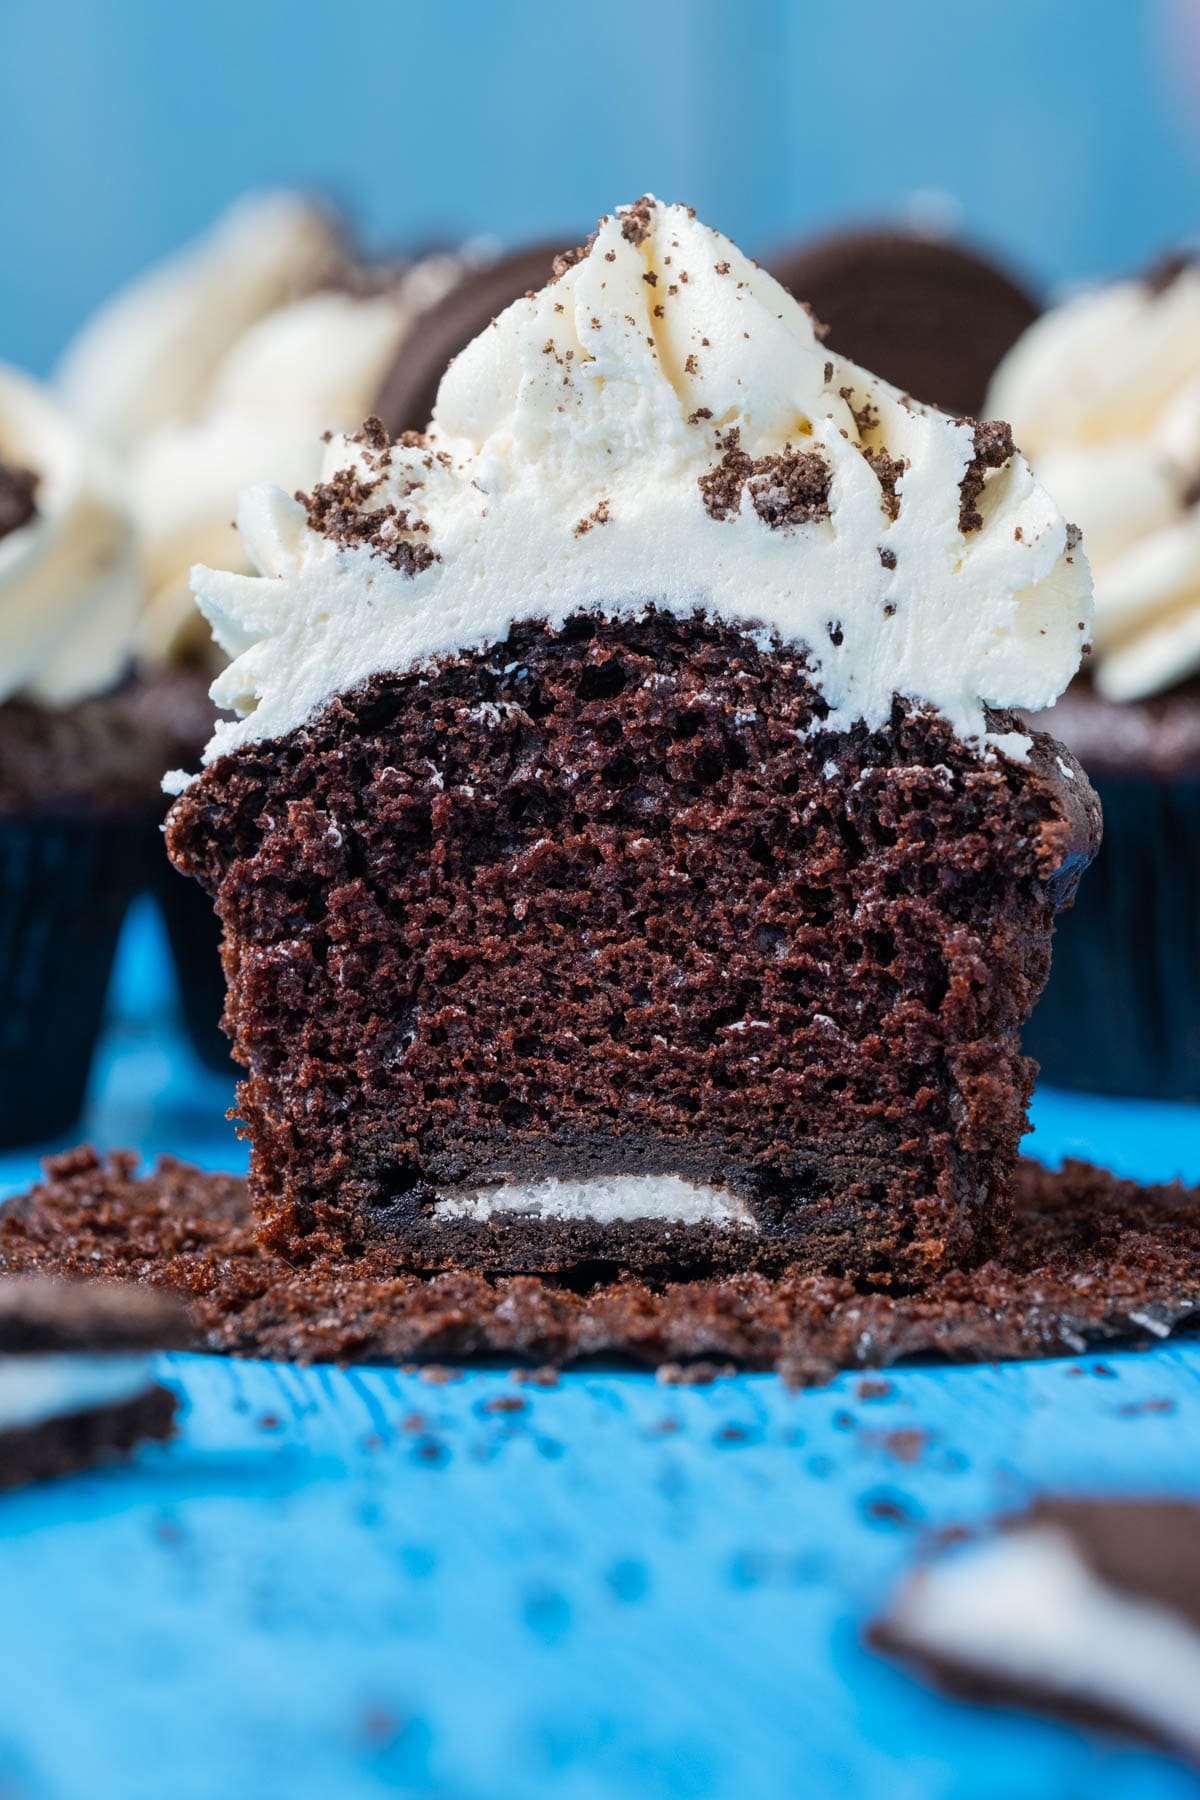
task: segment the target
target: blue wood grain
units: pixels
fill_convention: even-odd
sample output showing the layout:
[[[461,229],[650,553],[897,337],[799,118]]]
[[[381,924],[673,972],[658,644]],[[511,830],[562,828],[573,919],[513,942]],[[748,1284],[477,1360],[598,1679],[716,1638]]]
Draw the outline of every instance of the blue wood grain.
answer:
[[[0,1513],[0,1797],[19,1800],[358,1800],[390,1792],[464,1800],[853,1796],[857,1800],[1056,1800],[1069,1794],[1164,1800],[1200,1793],[1200,1783],[1165,1760],[1018,1717],[943,1702],[863,1649],[859,1633],[925,1527],[982,1517],[1041,1488],[1200,1491],[1200,1344],[1095,1360],[893,1373],[884,1397],[863,1398],[859,1376],[795,1396],[766,1376],[676,1390],[634,1373],[574,1374],[547,1390],[476,1370],[444,1386],[401,1372],[163,1358],[163,1372],[186,1400],[181,1438],[123,1468],[4,1498]],[[135,1125],[144,1142],[231,1165],[223,1083],[201,1081],[161,1014],[155,944],[143,922],[135,929],[91,1122],[104,1142]],[[1108,1107],[1049,1095],[1038,1104],[1046,1154],[1092,1147],[1139,1174],[1200,1173],[1193,1112]],[[32,1158],[0,1161],[8,1189],[26,1179]]]

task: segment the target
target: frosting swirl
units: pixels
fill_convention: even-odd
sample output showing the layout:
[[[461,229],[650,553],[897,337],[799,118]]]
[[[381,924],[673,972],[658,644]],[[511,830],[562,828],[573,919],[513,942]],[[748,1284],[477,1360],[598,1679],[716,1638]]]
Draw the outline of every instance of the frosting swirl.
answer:
[[[309,292],[341,265],[341,238],[332,217],[304,196],[285,192],[252,193],[233,205],[203,238],[163,261],[118,292],[94,314],[69,347],[58,369],[57,384],[68,407],[87,429],[119,450],[127,450],[158,424],[195,414],[202,406],[221,361],[244,332],[275,309]]]
[[[0,531],[0,702],[17,696],[60,708],[113,686],[126,669],[140,597],[132,523],[112,473],[100,453],[90,446],[44,390],[17,372],[0,365],[0,463],[7,472],[8,528]]]
[[[249,566],[231,524],[241,489],[270,478],[290,491],[318,479],[324,432],[349,430],[361,421],[416,314],[440,295],[458,274],[458,259],[437,255],[363,292],[334,220],[301,195],[269,193],[249,196],[232,207],[203,239],[132,283],[94,317],[65,356],[58,378],[69,407],[118,451],[138,529],[147,599],[136,646],[140,660],[154,668],[212,650],[188,588],[189,570],[197,560],[242,570]]]
[[[921,406],[824,347],[808,313],[771,277],[687,210],[646,199],[602,221],[594,238],[541,293],[518,300],[465,350],[443,377],[429,437],[390,444],[380,428],[329,445],[325,480],[302,504],[275,487],[244,494],[238,524],[258,577],[197,568],[194,592],[232,662],[213,687],[214,699],[242,716],[219,726],[205,760],[252,740],[287,732],[366,677],[505,638],[516,618],[560,621],[583,607],[618,616],[652,605],[688,615],[697,607],[806,649],[835,727],[884,722],[897,692],[941,710],[963,737],[985,737],[988,708],[1048,705],[1075,671],[1090,625],[1089,573],[1062,516],[1000,427],[980,427]],[[1023,756],[1028,739],[1011,732],[1000,747]]]
[[[1010,419],[1045,485],[1083,531],[1095,580],[1094,684],[1110,700],[1134,700],[1164,691],[1200,669],[1200,263],[1170,271],[1162,280],[1124,281],[1075,297],[1036,322],[1000,364],[987,403]]]

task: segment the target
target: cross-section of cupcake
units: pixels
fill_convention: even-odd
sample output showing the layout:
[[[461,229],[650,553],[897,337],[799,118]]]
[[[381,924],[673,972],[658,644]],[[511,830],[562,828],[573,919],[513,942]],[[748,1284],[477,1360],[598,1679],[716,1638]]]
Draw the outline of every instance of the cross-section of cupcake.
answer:
[[[925,410],[825,348],[806,310],[688,209],[644,201],[613,216],[540,294],[517,301],[458,358],[443,380],[429,437],[391,441],[375,426],[330,446],[325,480],[307,497],[253,490],[239,520],[259,577],[198,571],[197,597],[232,659],[214,694],[231,711],[169,819],[171,854],[212,893],[224,926],[229,1028],[245,1072],[238,1108],[253,1145],[253,1192],[270,1240],[288,1251],[384,1238],[404,1266],[648,1273],[789,1266],[914,1271],[971,1252],[1003,1213],[1032,1077],[1018,1035],[1047,974],[1052,920],[1094,849],[1099,820],[1085,776],[1053,742],[1025,733],[1008,709],[1044,705],[1072,676],[1089,632],[1089,576],[1073,536],[1002,428]]]

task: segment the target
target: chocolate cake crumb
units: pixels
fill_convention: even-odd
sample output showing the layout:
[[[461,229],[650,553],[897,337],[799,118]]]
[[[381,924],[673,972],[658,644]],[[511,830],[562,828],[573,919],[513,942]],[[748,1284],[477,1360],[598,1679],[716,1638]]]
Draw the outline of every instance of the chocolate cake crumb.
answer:
[[[37,513],[36,495],[39,482],[39,474],[28,468],[11,464],[0,459],[0,540],[30,523]]]
[[[720,463],[698,478],[706,509],[713,520],[724,521],[739,514],[743,490],[748,492],[757,515],[772,529],[783,529],[829,517],[831,470],[816,452],[797,452],[788,444],[782,453],[753,459],[740,448],[740,432],[735,426],[720,443],[725,452]]]
[[[557,253],[552,260],[551,269],[548,285],[556,284],[569,270],[587,257],[597,241],[598,232],[593,232],[583,244]],[[533,289],[528,297],[534,297]]]
[[[984,421],[974,424],[974,454],[960,482],[960,502],[959,529],[965,534],[982,528],[983,518],[977,504],[985,483],[985,470],[1002,468],[1016,454],[1011,426],[1003,421]],[[958,419],[958,424],[973,424],[969,419]]]
[[[885,569],[894,570],[897,565],[897,558],[896,553],[893,549],[881,546],[878,551],[881,564]]]
[[[352,441],[363,445],[376,475],[367,481],[355,468],[340,469],[328,481],[316,485],[310,495],[298,490],[294,498],[305,508],[310,527],[343,548],[363,547],[410,578],[442,560],[426,539],[429,524],[407,509],[397,507],[394,502],[374,506],[370,503],[384,481],[391,462],[391,441],[379,418],[370,418]],[[423,443],[418,434],[405,434]]]
[[[650,233],[655,202],[652,196],[645,195],[627,207],[618,211],[623,238],[635,247],[640,245]]]
[[[609,504],[607,499],[602,499],[590,514],[579,520],[574,529],[574,536],[580,537],[588,533],[595,527],[607,524],[610,520]]]
[[[741,1276],[659,1285],[627,1278],[580,1285],[530,1277],[486,1277],[458,1270],[428,1278],[399,1274],[382,1246],[366,1247],[355,1261],[319,1258],[299,1269],[268,1252],[255,1234],[244,1182],[165,1158],[151,1174],[139,1175],[134,1153],[99,1156],[87,1147],[47,1162],[42,1183],[0,1212],[0,1271],[123,1280],[176,1290],[190,1300],[195,1348],[217,1353],[310,1361],[428,1363],[482,1356],[527,1360],[536,1371],[602,1357],[669,1368],[674,1379],[730,1366],[779,1370],[794,1386],[826,1382],[839,1368],[883,1369],[918,1356],[967,1363],[1081,1354],[1090,1346],[1149,1343],[1200,1323],[1200,1190],[1174,1185],[1141,1186],[1079,1161],[1053,1173],[1027,1160],[1019,1164],[1012,1224],[1002,1245],[980,1266],[949,1268],[918,1286],[856,1284],[834,1275]],[[859,1389],[859,1399],[887,1397],[881,1383]]]
[[[879,424],[879,409],[869,397],[864,400],[861,406],[856,406],[853,398],[855,390],[851,387],[845,386],[839,390],[840,396],[846,404],[854,419],[857,430],[861,438],[867,435]]]
[[[867,447],[862,453],[874,472],[881,488],[881,505],[886,516],[893,521],[899,516],[900,498],[897,489],[898,480],[909,465],[904,457],[895,457],[883,447]]]

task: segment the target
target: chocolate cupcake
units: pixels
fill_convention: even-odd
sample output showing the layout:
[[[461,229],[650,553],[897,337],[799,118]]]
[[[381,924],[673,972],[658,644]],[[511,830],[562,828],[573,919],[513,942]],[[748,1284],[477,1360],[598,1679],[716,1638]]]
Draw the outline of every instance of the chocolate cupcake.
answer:
[[[156,793],[165,764],[162,744],[147,727],[144,686],[126,677],[140,597],[131,520],[109,469],[44,392],[16,372],[0,368],[0,1040],[0,1145],[31,1141],[67,1128],[80,1109],[120,925],[143,872],[147,829],[161,807]]]
[[[242,198],[196,243],[129,284],[85,326],[63,359],[58,381],[73,411],[109,444],[123,472],[136,530],[145,601],[137,629],[138,664],[151,689],[147,704],[169,741],[168,766],[194,765],[217,720],[206,689],[223,664],[189,592],[189,570],[198,561],[229,569],[249,569],[234,524],[240,489],[270,478],[290,491],[315,481],[322,456],[322,434],[358,425],[417,318],[462,273],[462,259],[444,252],[414,261],[368,267],[356,256],[338,219],[302,194],[268,193]],[[228,1044],[219,1027],[224,990],[211,907],[167,864],[156,822],[146,866],[170,936],[187,1034],[205,1064],[228,1072]]]
[[[1059,744],[1021,729],[1012,709],[1047,703],[1076,672],[1090,617],[1090,576],[1065,521],[1014,448],[1010,432],[925,408],[821,344],[805,309],[688,208],[644,199],[602,220],[593,239],[477,337],[442,378],[428,434],[391,439],[378,419],[330,445],[323,480],[302,497],[263,487],[243,497],[239,517],[258,576],[198,569],[196,595],[233,660],[214,690],[237,716],[219,728],[167,822],[171,856],[206,887],[221,916],[252,1193],[267,1240],[292,1261],[379,1244],[403,1268],[650,1277],[786,1268],[915,1277],[994,1243],[1005,1216],[1031,1078],[1019,1033],[1048,970],[1051,924],[1091,858],[1099,820],[1087,778]]]
[[[1195,898],[1200,889],[1200,264],[1175,261],[1143,279],[1123,281],[1072,299],[1044,317],[1018,344],[996,374],[987,405],[1009,419],[1042,479],[1066,513],[1082,527],[1095,579],[1094,649],[1087,674],[1039,721],[1078,754],[1102,798],[1105,844],[1076,909],[1059,926],[1051,981],[1027,1037],[1046,1079],[1066,1086],[1165,1099],[1200,1098],[1200,937]]]

